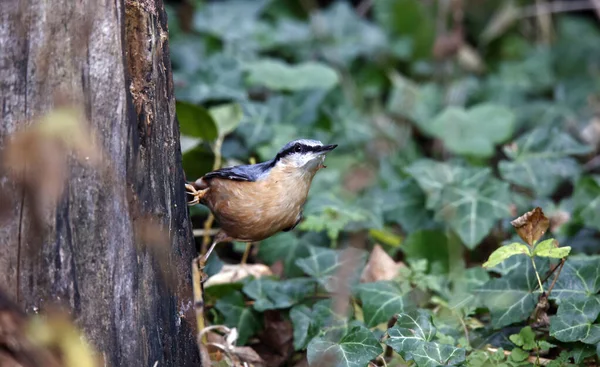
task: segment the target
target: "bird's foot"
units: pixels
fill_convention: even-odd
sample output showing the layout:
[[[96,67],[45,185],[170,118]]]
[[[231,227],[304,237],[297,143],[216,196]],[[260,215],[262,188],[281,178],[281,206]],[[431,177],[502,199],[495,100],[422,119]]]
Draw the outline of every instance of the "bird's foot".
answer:
[[[185,188],[188,189],[186,193],[193,196],[193,199],[187,203],[190,206],[196,205],[196,204],[200,203],[201,199],[203,198],[207,191],[207,189],[203,190],[196,190],[196,189],[193,185],[189,184],[185,184]]]

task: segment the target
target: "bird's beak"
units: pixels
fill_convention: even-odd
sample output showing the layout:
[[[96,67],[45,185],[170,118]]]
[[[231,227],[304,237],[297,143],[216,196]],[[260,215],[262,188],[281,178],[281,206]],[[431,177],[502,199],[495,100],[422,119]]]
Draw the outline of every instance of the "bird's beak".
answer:
[[[338,145],[336,144],[332,144],[334,145],[325,145],[321,147],[320,146],[319,153],[324,154],[325,154],[331,151],[337,147]]]

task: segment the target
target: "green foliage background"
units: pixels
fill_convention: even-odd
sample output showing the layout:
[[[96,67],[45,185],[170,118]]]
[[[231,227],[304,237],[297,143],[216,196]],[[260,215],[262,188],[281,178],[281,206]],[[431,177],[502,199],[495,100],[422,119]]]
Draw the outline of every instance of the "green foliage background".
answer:
[[[333,354],[336,366],[365,366],[390,346],[394,353],[385,355],[388,367],[411,362],[419,367],[443,365],[494,366],[527,365],[529,355],[550,359],[553,366],[577,364],[596,359],[600,349],[600,258],[600,177],[595,154],[600,135],[600,32],[597,18],[564,14],[552,15],[550,39],[539,28],[540,17],[530,13],[534,2],[518,1],[463,2],[464,34],[469,47],[443,58],[433,58],[434,43],[452,27],[452,10],[442,9],[446,1],[377,0],[365,17],[347,2],[339,1],[323,7],[307,6],[308,1],[228,1],[196,3],[189,32],[184,32],[175,8],[169,8],[170,44],[182,137],[183,164],[189,181],[213,169],[216,149],[222,154],[223,166],[270,159],[288,141],[303,137],[339,144],[313,182],[302,223],[294,232],[280,234],[261,242],[255,261],[270,265],[279,260],[285,265],[282,278],[261,278],[207,289],[213,322],[239,328],[238,344],[250,343],[263,326],[263,313],[276,309],[293,324],[293,346],[296,353],[287,364],[304,353],[312,366],[324,350]],[[550,326],[538,326],[530,318],[541,295],[531,261],[519,254],[486,271],[480,266],[495,248],[514,242],[515,232],[508,221],[539,205],[552,221],[550,236],[573,249],[550,295]],[[363,247],[352,260],[353,275],[347,277],[352,308],[347,316],[333,313],[330,300],[319,297],[336,291],[335,273],[345,265],[340,251],[352,241]],[[407,264],[394,279],[360,284],[358,280],[372,248],[377,242],[394,258]],[[190,210],[199,229],[209,211],[197,205]],[[540,273],[545,275],[556,260],[535,260]],[[211,255],[210,273],[218,272],[222,261]],[[387,323],[395,314],[398,321],[389,329]]]

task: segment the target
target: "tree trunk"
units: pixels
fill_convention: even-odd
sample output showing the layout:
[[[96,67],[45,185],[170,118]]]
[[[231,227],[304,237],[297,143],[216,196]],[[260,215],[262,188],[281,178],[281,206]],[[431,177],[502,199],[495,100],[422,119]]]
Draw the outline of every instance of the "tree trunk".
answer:
[[[29,313],[57,302],[67,306],[88,339],[109,366],[199,366],[200,360],[195,342],[190,267],[195,251],[185,202],[184,185],[167,37],[167,25],[162,0],[0,0],[0,98],[1,104],[0,149],[5,148],[11,135],[33,122],[35,117],[53,109],[56,91],[67,92],[70,99],[82,105],[111,167],[112,174],[69,160],[67,185],[56,208],[45,218],[43,231],[33,221],[33,197],[4,171],[0,171],[0,191],[5,192],[4,210],[8,213],[0,223],[0,286]],[[151,218],[168,229],[166,255],[158,260],[143,243],[158,240],[137,234],[146,218]],[[43,186],[45,177],[38,177],[39,186]]]

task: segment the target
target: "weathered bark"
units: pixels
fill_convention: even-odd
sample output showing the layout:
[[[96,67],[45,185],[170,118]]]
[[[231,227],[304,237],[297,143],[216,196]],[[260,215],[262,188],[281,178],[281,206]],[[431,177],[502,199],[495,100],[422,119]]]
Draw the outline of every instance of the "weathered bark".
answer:
[[[87,117],[97,132],[101,146],[111,165],[111,174],[71,161],[67,186],[56,210],[50,215],[43,232],[33,225],[31,199],[5,172],[0,172],[0,191],[10,194],[3,205],[8,213],[0,224],[0,285],[28,312],[58,302],[69,307],[78,324],[109,366],[176,366],[200,365],[191,319],[190,264],[194,251],[183,189],[183,176],[167,38],[166,16],[161,0],[1,0],[0,5],[0,99],[1,103],[0,150],[14,132],[33,121],[36,116],[52,109],[55,91],[67,91],[71,98],[84,105]],[[142,216],[156,218],[169,230],[170,242],[165,261],[175,283],[169,288],[163,280],[157,260],[147,249],[136,242],[135,229]],[[39,177],[40,186],[45,178]]]

